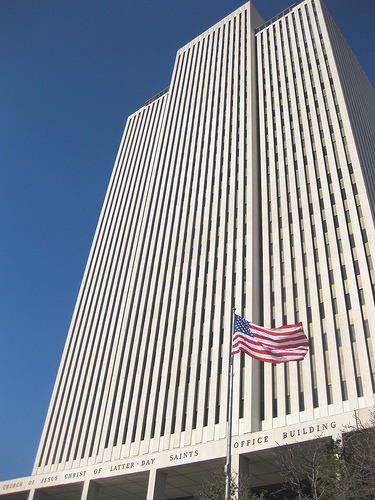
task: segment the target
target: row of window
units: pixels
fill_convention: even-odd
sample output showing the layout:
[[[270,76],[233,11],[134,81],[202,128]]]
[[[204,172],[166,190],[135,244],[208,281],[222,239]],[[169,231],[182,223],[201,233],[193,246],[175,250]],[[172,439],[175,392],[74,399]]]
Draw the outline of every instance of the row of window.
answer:
[[[263,90],[260,109],[264,111],[264,135],[260,132],[265,156],[267,191],[269,246],[264,255],[269,251],[269,285],[270,300],[269,321],[266,316],[264,321],[289,323],[306,318],[311,344],[310,355],[313,407],[319,406],[318,382],[315,335],[319,335],[319,359],[324,365],[326,395],[322,398],[330,405],[333,401],[331,361],[339,366],[343,400],[348,399],[344,360],[342,346],[328,341],[333,333],[327,331],[326,317],[327,301],[327,289],[321,286],[322,274],[330,276],[330,309],[334,315],[336,331],[340,329],[336,287],[334,281],[335,273],[331,252],[339,250],[341,268],[345,269],[344,254],[340,249],[341,242],[340,229],[348,232],[353,261],[346,264],[355,266],[357,288],[349,290],[347,279],[343,279],[347,317],[346,328],[354,328],[354,317],[352,313],[351,294],[358,293],[363,323],[367,320],[366,307],[357,254],[358,244],[366,244],[367,237],[356,188],[347,142],[333,80],[315,5],[313,9],[316,25],[312,26],[308,4],[305,3],[291,14],[259,33],[258,38],[261,48],[260,86]],[[350,213],[339,158],[343,161],[342,150],[351,176],[351,182],[362,232],[362,242],[355,242]],[[278,416],[277,401],[280,397],[285,401],[287,414],[290,412],[290,385],[287,370],[285,374],[285,395],[277,395],[277,370],[276,366],[273,370],[273,417]],[[342,202],[346,219],[342,219],[334,195],[337,191],[337,180],[334,187],[329,183],[329,198],[321,185],[321,178],[332,178],[333,173],[339,181]],[[351,345],[358,397],[363,395],[357,343],[352,340]],[[297,271],[296,264],[295,232],[301,233],[301,248],[303,268]],[[371,343],[368,338],[366,345],[371,373],[375,374]],[[300,410],[305,409],[303,381],[298,382]],[[335,221],[337,235],[327,231],[327,221]],[[310,311],[316,300],[319,306],[318,315]],[[334,129],[341,131],[340,147],[335,136]],[[330,134],[329,143],[325,137],[327,121]],[[337,358],[328,348],[336,344]],[[295,194],[297,195],[298,211],[293,210]],[[304,208],[306,196],[308,200],[308,218]],[[309,235],[308,246],[304,238],[306,228]],[[288,287],[290,277],[285,274],[291,272],[292,286]],[[264,418],[264,395],[262,401],[262,417]],[[319,34],[319,49],[314,39]],[[291,302],[287,289],[294,294]],[[285,243],[292,251],[285,252]],[[304,290],[304,295],[298,294],[299,289]],[[318,74],[318,87],[314,79]],[[314,267],[308,257],[313,257]],[[367,272],[372,275],[372,265]],[[315,286],[310,291],[309,282]]]

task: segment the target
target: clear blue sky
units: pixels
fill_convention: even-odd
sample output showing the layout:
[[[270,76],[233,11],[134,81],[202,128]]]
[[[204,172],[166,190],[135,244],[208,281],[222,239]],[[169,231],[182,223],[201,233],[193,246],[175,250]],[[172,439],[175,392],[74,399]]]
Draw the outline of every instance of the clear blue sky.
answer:
[[[0,480],[28,476],[31,472],[62,352],[91,243],[127,116],[141,107],[144,102],[169,84],[176,50],[244,3],[237,0],[0,0],[0,342]],[[375,40],[373,25],[375,18],[375,0],[325,0],[326,5],[373,84],[375,80],[374,56]],[[253,0],[265,21],[293,3],[289,0]]]

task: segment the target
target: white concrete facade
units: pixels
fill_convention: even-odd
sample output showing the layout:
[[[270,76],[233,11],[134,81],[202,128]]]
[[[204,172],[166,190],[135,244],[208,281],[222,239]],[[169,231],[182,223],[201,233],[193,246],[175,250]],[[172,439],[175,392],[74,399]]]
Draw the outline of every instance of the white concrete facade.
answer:
[[[352,420],[353,411],[361,410],[364,420],[374,401],[375,276],[371,256],[375,247],[373,170],[374,150],[375,93],[320,0],[306,0],[265,23],[249,2],[178,51],[170,86],[128,118],[87,264],[31,477],[0,483],[0,495],[16,499],[45,497],[94,500],[110,498],[153,499],[189,498],[202,480],[224,464],[226,449],[227,397],[232,308],[249,320],[269,327],[301,321],[310,340],[310,350],[304,361],[281,365],[263,364],[241,354],[234,358],[233,467],[250,467],[255,486],[276,483],[280,479],[271,457],[277,445],[335,434]]]

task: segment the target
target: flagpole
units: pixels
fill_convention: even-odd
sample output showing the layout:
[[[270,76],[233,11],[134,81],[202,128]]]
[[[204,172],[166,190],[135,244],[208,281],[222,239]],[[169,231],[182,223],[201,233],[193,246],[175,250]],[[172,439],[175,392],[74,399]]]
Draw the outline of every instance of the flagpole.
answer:
[[[233,357],[232,352],[234,321],[235,308],[233,308],[232,321],[232,338],[230,344],[230,362],[229,379],[228,402],[228,411],[227,434],[227,454],[225,470],[226,481],[225,484],[225,500],[230,500],[231,471],[231,448],[232,426],[232,412],[233,390]]]

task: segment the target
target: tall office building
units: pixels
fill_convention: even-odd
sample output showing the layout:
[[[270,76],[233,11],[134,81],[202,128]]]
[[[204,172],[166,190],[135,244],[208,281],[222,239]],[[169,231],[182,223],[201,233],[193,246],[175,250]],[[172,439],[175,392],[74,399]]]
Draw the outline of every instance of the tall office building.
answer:
[[[128,118],[84,275],[31,478],[0,483],[1,493],[17,499],[43,497],[79,499],[140,498],[187,498],[195,492],[202,479],[224,464],[226,452],[228,375],[230,357],[232,308],[248,320],[270,327],[302,321],[311,348],[304,361],[278,365],[264,364],[242,354],[234,357],[233,468],[250,468],[255,486],[281,482],[271,454],[278,445],[337,433],[352,417],[353,411],[373,407],[375,382],[375,275],[371,256],[375,248],[375,192],[374,188],[375,92],[321,1],[305,0],[265,23],[249,2],[178,51],[170,85]]]

